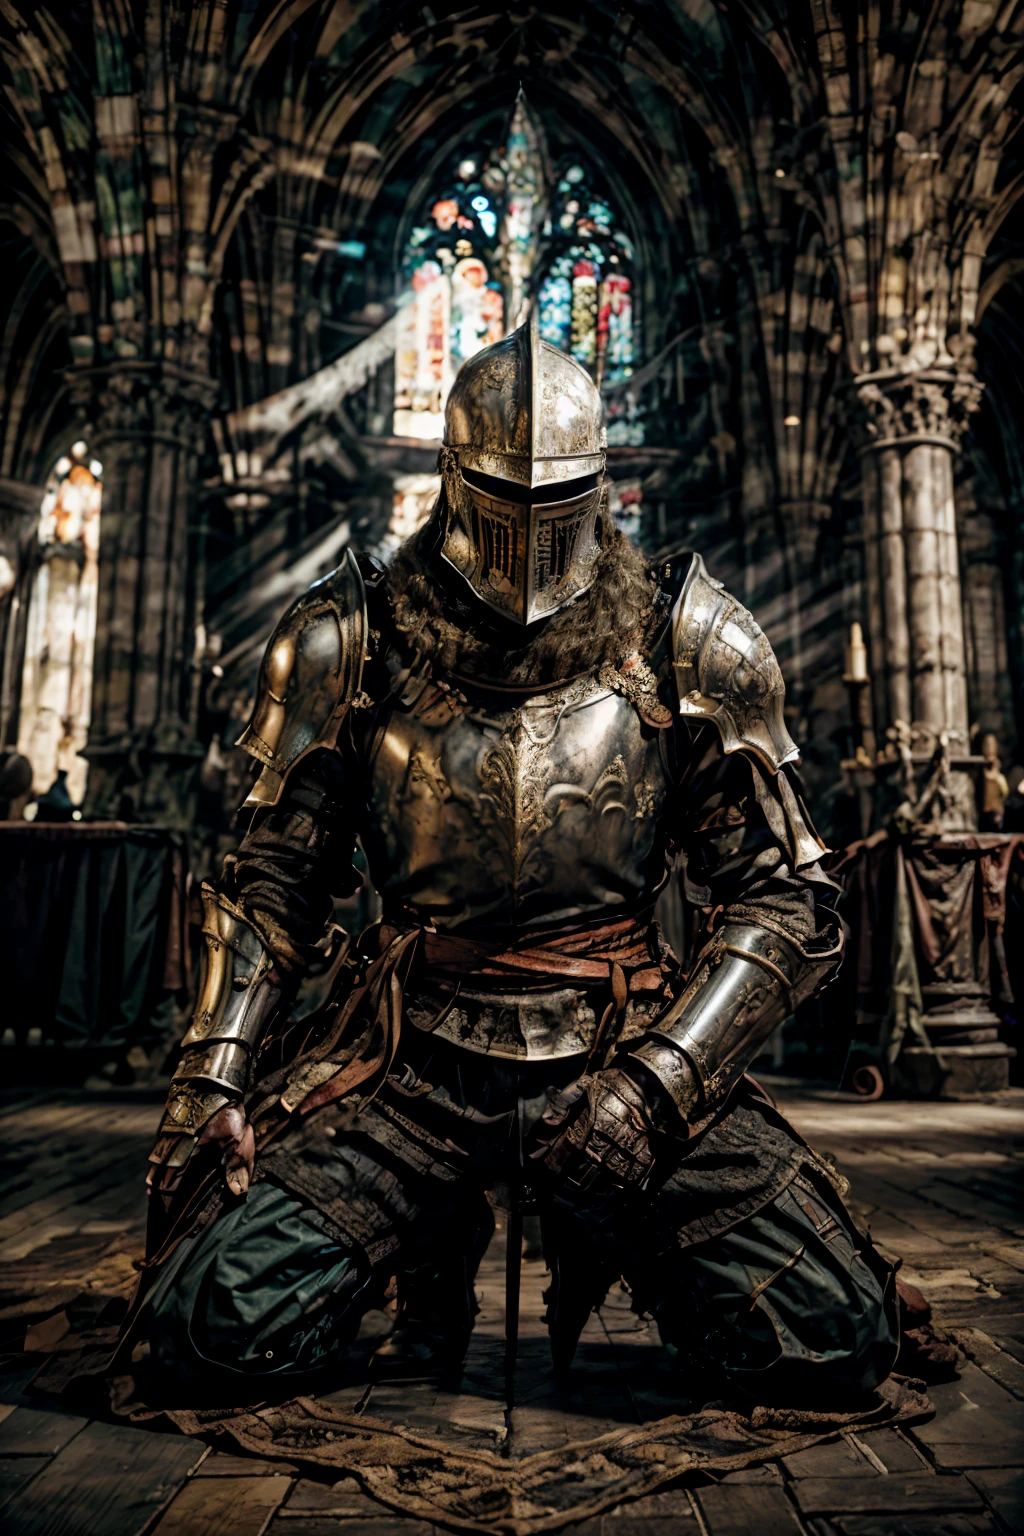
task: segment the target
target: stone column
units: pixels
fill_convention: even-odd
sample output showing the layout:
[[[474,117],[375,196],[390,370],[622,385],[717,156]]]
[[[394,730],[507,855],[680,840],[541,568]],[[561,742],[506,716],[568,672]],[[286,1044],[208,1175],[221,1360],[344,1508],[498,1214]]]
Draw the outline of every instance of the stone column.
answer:
[[[85,811],[94,816],[156,822],[180,828],[189,825],[194,776],[202,755],[190,729],[195,624],[188,528],[196,507],[198,458],[215,389],[208,378],[166,365],[127,361],[74,374],[75,389],[94,423],[91,441],[104,464],[104,489],[100,528],[98,609],[91,725],[85,755],[91,763]]]
[[[896,1081],[913,1092],[959,1097],[1007,1086],[1009,1050],[998,1040],[999,1019],[990,1004],[999,983],[992,974],[991,936],[971,916],[981,906],[975,763],[971,760],[963,612],[953,480],[953,464],[969,414],[977,405],[981,388],[970,375],[936,367],[912,373],[882,371],[855,379],[866,439],[863,455],[868,629],[872,663],[875,726],[879,745],[887,748],[876,768],[875,825],[889,825],[902,842],[906,873],[906,912],[914,938],[903,941],[921,993],[907,1004],[924,1026],[913,1044],[908,1038],[893,1068]]]
[[[951,757],[963,758],[969,752],[965,651],[953,485],[953,462],[967,418],[978,402],[979,387],[971,377],[936,368],[911,374],[881,372],[859,377],[854,384],[863,413],[866,442],[863,457],[869,634],[872,656],[876,729],[881,742],[889,731],[900,731],[915,758],[929,759],[944,738]],[[946,830],[964,830],[977,825],[968,782],[956,786],[956,803],[945,812]]]
[[[42,487],[0,477],[0,747],[12,748],[16,745],[18,729],[18,707],[28,610],[34,566],[32,552],[37,547],[40,509],[44,494]]]

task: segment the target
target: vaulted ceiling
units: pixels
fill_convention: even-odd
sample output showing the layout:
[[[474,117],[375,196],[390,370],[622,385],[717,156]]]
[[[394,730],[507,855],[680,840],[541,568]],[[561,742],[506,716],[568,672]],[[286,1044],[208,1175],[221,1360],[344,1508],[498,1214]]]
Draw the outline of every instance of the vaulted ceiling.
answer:
[[[863,368],[887,323],[885,309],[911,316],[928,309],[920,334],[958,335],[972,322],[979,274],[965,271],[955,291],[941,292],[943,246],[951,241],[978,266],[1019,191],[1015,160],[1003,151],[1017,118],[1007,107],[1020,75],[1019,8],[980,1],[894,4],[607,3],[518,6],[382,4],[377,0],[241,0],[234,4],[66,0],[51,6],[3,1],[0,23],[4,68],[4,237],[8,252],[6,398],[33,402],[32,421],[8,425],[6,473],[37,474],[61,415],[40,435],[35,377],[54,379],[60,361],[91,365],[116,357],[159,358],[191,370],[220,372],[228,406],[279,387],[339,349],[306,317],[344,284],[348,301],[393,298],[394,237],[406,205],[444,154],[488,119],[497,125],[522,82],[556,143],[583,142],[627,203],[647,242],[651,354],[674,332],[681,291],[699,318],[714,317],[725,267],[744,267],[765,296],[815,248],[838,282],[850,363]],[[220,370],[211,337],[219,284],[234,258],[234,275],[266,317],[259,348],[241,338],[249,370]],[[935,233],[934,252],[906,261],[902,293],[872,291],[895,224],[908,243],[955,198],[956,215]],[[371,258],[364,273],[340,273],[326,236],[369,239]],[[15,340],[27,320],[36,343],[30,349]],[[918,159],[913,177],[897,173],[904,156]]]
[[[880,369],[976,366],[987,393],[972,438],[1007,506],[1022,478],[1016,443],[1024,354],[1022,165],[1016,139],[1024,48],[1024,0],[586,0],[514,5],[360,0],[0,0],[0,246],[6,259],[0,301],[0,478],[41,484],[56,457],[98,412],[96,380],[112,367],[150,369],[179,409],[227,417],[308,377],[364,339],[395,305],[397,252],[409,219],[439,168],[465,142],[499,143],[520,85],[543,123],[553,153],[586,152],[638,239],[643,363],[636,380],[665,459],[646,463],[645,497],[658,504],[657,536],[719,541],[750,598],[759,588],[779,631],[797,599],[810,612],[801,643],[808,670],[839,599],[810,602],[821,582],[820,530],[834,526],[830,593],[840,590],[844,532],[857,525],[852,377]],[[364,420],[354,411],[334,459],[345,497],[374,491]],[[216,524],[216,555],[257,544],[251,525]],[[223,431],[208,438],[207,482],[215,487]],[[338,247],[363,242],[361,260]]]

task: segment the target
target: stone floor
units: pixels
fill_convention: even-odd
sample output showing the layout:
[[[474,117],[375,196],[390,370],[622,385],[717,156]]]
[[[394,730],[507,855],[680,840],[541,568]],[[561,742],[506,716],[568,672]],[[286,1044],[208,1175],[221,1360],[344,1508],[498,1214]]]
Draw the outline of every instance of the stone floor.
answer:
[[[651,1495],[569,1531],[584,1536],[955,1536],[1024,1530],[1024,1090],[988,1104],[939,1105],[859,1102],[779,1081],[771,1087],[803,1135],[834,1158],[852,1183],[852,1206],[885,1253],[904,1258],[903,1273],[924,1291],[966,1355],[959,1380],[931,1388],[934,1415],[922,1423],[838,1438],[772,1465]],[[160,1111],[156,1101],[112,1092],[0,1095],[0,1338],[0,1527],[7,1536],[322,1536],[431,1536],[429,1525],[396,1517],[348,1481],[332,1485],[300,1476],[295,1469],[211,1450],[200,1441],[77,1417],[31,1391],[31,1379],[68,1331],[94,1324],[100,1295],[127,1286],[142,1227],[141,1167]],[[422,1384],[351,1384],[332,1398],[364,1412],[519,1456],[672,1412],[663,1350],[623,1293],[614,1292],[583,1335],[572,1387],[560,1390],[551,1373],[541,1315],[545,1273],[539,1260],[524,1262],[515,1409],[507,1413],[502,1390],[503,1258],[500,1232],[479,1275],[481,1311],[460,1387],[444,1391]],[[368,1319],[367,1334],[386,1325],[380,1314]]]

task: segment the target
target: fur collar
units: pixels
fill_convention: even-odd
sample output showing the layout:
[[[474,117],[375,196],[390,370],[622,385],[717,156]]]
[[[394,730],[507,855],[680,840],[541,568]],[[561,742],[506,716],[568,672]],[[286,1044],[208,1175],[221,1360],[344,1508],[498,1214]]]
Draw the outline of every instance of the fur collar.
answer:
[[[503,623],[470,597],[456,576],[441,565],[438,555],[439,508],[422,529],[398,549],[388,570],[387,582],[398,632],[420,663],[432,662],[436,672],[476,677],[508,685],[544,686],[610,665],[616,667],[645,647],[659,590],[638,549],[607,518],[604,523],[603,546],[593,586],[563,610],[523,632]]]

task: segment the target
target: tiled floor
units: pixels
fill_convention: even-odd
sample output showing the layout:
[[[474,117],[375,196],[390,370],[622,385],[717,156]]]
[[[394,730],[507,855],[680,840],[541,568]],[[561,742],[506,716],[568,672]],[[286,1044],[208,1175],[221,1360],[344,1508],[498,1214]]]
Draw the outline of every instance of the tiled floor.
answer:
[[[957,1381],[930,1389],[936,1413],[922,1424],[846,1436],[761,1468],[658,1493],[573,1529],[586,1536],[904,1536],[1024,1531],[1024,1092],[978,1105],[869,1104],[778,1086],[779,1102],[810,1142],[833,1156],[852,1183],[851,1203],[884,1252],[904,1259],[903,1273],[922,1288],[969,1357]],[[7,1097],[0,1111],[0,1326],[8,1347],[0,1378],[0,1527],[7,1536],[322,1536],[427,1536],[429,1526],[397,1516],[366,1497],[351,1479],[332,1485],[302,1476],[296,1468],[212,1451],[200,1441],[75,1417],[31,1395],[30,1379],[64,1332],[96,1321],[89,1297],[128,1282],[143,1218],[140,1171],[160,1111],[157,1103],[124,1096],[68,1094]],[[571,1389],[559,1389],[550,1370],[541,1313],[545,1273],[539,1261],[524,1262],[516,1407],[509,1416],[502,1396],[503,1260],[499,1234],[480,1274],[481,1311],[459,1391],[405,1383],[346,1386],[334,1398],[348,1407],[519,1457],[673,1411],[659,1341],[618,1291],[586,1328]],[[38,1293],[41,1271],[47,1290],[34,1304],[25,1355],[26,1296]]]

